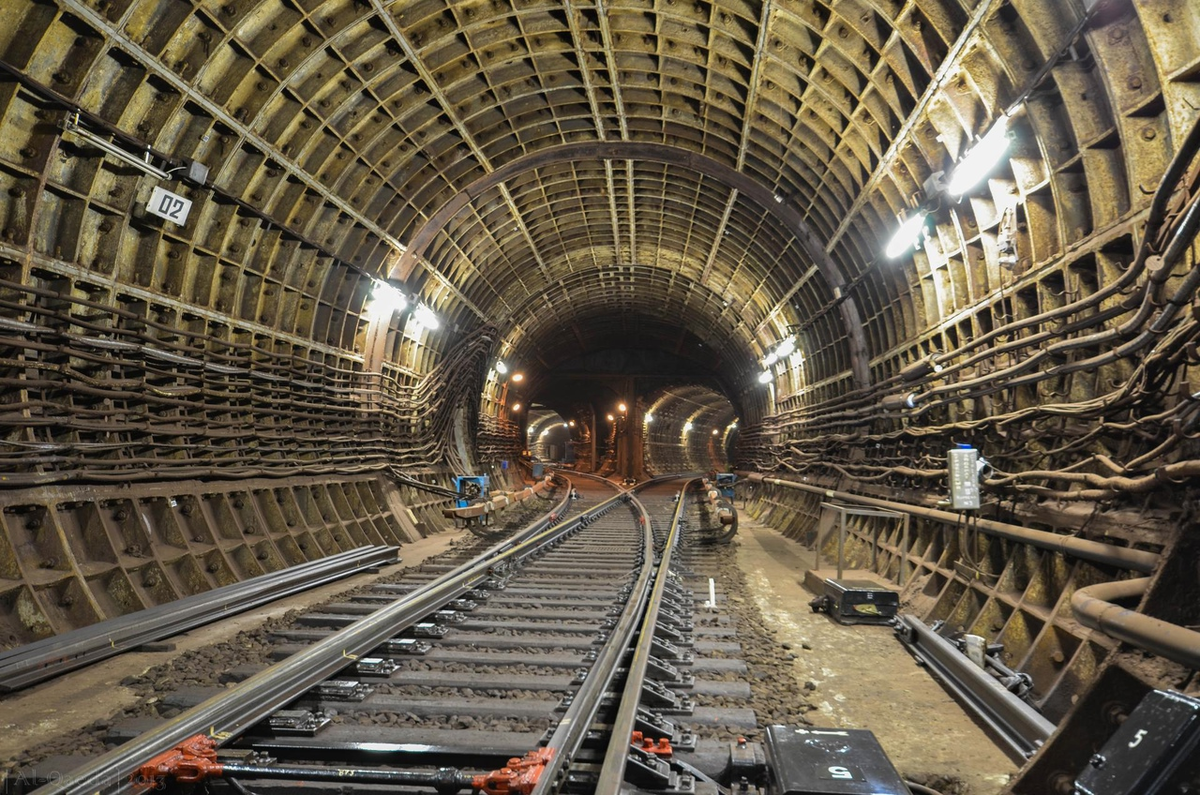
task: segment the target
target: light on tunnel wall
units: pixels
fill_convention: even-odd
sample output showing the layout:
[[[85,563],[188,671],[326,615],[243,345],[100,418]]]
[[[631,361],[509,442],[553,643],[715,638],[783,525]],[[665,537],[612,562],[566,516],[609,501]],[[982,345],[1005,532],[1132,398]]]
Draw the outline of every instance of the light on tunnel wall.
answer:
[[[955,168],[947,184],[947,192],[956,197],[960,196],[974,187],[994,169],[1008,151],[1010,140],[1008,136],[1008,115],[1002,115],[993,126],[965,155]]]
[[[692,421],[686,421],[683,427],[683,432],[686,433],[690,432],[694,427]]]
[[[794,335],[790,335],[779,343],[774,350],[769,353],[764,359],[762,363],[764,368],[768,368],[792,354],[795,350],[796,340]]]
[[[648,413],[644,415],[644,422],[649,423],[653,422],[654,418],[652,414]]]
[[[497,360],[495,364],[495,368],[496,372],[502,375],[508,373],[508,368],[506,364],[501,360]]]
[[[373,317],[383,319],[390,318],[392,314],[404,308],[407,303],[407,298],[398,288],[381,280],[375,280],[371,296],[372,300],[369,311]]]
[[[568,428],[573,426],[573,423],[569,423],[565,422],[561,424],[563,428]]]
[[[422,303],[417,305],[413,312],[413,319],[417,326],[432,330],[437,330],[440,326],[440,321],[436,314],[425,304]]]
[[[890,259],[894,259],[916,248],[920,243],[925,232],[925,222],[929,212],[920,210],[904,221],[889,242],[885,251],[885,256]]]
[[[760,384],[767,384],[772,381],[773,377],[772,373],[768,370],[763,372],[758,376],[758,380]]]

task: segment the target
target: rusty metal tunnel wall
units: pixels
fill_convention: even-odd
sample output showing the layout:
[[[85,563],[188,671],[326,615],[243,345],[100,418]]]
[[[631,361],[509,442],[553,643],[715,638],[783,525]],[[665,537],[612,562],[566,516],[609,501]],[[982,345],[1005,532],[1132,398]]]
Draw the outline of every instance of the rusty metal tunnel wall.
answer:
[[[1200,6],[1191,0],[758,0],[754,2],[422,0],[10,0],[0,4],[0,500],[0,613],[13,643],[367,539],[395,540],[437,527],[432,495],[405,485],[516,459],[524,445],[519,417],[487,374],[499,355],[527,366],[528,384],[549,384],[562,363],[632,344],[677,358],[689,375],[644,434],[643,465],[652,471],[734,464],[920,506],[941,497],[947,448],[972,443],[988,457],[988,510],[1012,522],[1164,556],[1142,611],[1181,623],[1196,623],[1195,520],[1200,395],[1195,233],[1200,182]],[[1069,727],[1013,789],[1044,793],[1148,686],[1186,686],[1172,665],[1144,664],[1062,613],[1073,589],[1123,572],[991,541],[966,542],[946,523],[917,522],[919,576],[905,590],[918,610],[1011,641],[1013,662],[1036,676],[1046,708]],[[950,199],[938,185],[1001,117],[1011,126],[1009,155],[962,199]],[[751,510],[794,536],[818,523],[811,499],[763,487]],[[926,235],[894,259],[882,254],[900,219],[926,211]],[[185,224],[146,212],[160,182],[193,204]],[[373,290],[383,281],[405,291],[406,309],[372,315]],[[604,420],[570,406],[592,448]],[[643,414],[659,395],[638,394]],[[863,563],[865,535],[850,551]]]

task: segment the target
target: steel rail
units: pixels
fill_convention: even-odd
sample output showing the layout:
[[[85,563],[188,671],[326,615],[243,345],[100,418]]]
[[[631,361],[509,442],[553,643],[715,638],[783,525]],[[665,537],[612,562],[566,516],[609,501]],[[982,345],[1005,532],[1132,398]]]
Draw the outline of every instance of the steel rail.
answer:
[[[74,770],[70,774],[34,790],[35,795],[122,795],[133,791],[130,776],[143,762],[197,734],[207,734],[223,745],[336,672],[408,626],[478,585],[491,573],[509,561],[577,530],[586,520],[610,510],[626,498],[622,492],[573,519],[551,527],[548,517],[538,520],[523,531],[393,603],[136,738]],[[570,481],[556,510],[561,512],[569,503]]]
[[[641,611],[650,590],[654,559],[653,535],[650,517],[644,506],[635,496],[629,495],[629,501],[641,516],[643,536],[643,555],[642,566],[620,617],[608,640],[598,652],[597,657],[566,713],[556,726],[546,747],[554,753],[529,795],[547,795],[558,790],[560,776],[571,762],[594,722],[598,712],[629,646]]]
[[[396,562],[398,546],[365,546],[351,550],[131,613],[16,648],[0,655],[0,692],[12,692],[128,651],[148,642],[162,639],[287,596],[349,576],[366,568]]]
[[[630,663],[617,714],[613,722],[608,747],[593,795],[619,795],[624,785],[624,774],[638,707],[652,649],[655,631],[667,583],[669,579],[673,555],[679,533],[679,526],[686,504],[685,496],[690,485],[698,479],[685,482],[672,519],[669,532],[657,568],[655,579],[640,627],[637,645]]]
[[[1011,758],[1022,764],[1038,750],[1055,730],[1056,725],[1007,689],[952,644],[915,616],[901,615],[895,630],[911,653],[926,664],[944,686],[996,733]]]

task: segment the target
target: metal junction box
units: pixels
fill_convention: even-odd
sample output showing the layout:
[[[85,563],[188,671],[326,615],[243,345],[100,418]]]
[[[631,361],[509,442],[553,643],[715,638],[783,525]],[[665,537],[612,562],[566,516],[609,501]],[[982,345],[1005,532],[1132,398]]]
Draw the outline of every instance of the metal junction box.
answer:
[[[909,795],[909,791],[871,731],[848,729],[823,729],[805,727],[769,726],[766,733],[766,754],[771,777],[770,795]]]
[[[1200,700],[1176,692],[1154,691],[1147,695],[1077,777],[1074,790],[1077,795],[1161,795],[1190,792],[1200,784]]]
[[[979,454],[976,449],[967,447],[949,450],[948,455],[951,506],[954,511],[977,510],[981,507],[978,468]]]
[[[886,624],[896,617],[899,605],[899,596],[897,592],[886,589],[876,583],[866,580],[840,580],[831,578],[825,581],[824,594],[811,601],[810,605],[814,612],[823,611],[840,623],[847,624],[869,623],[874,624]]]

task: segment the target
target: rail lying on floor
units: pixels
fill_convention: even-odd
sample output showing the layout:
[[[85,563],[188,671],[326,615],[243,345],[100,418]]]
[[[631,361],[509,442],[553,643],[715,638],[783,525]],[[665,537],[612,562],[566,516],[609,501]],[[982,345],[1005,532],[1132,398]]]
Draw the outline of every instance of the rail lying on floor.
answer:
[[[350,575],[367,568],[398,562],[398,546],[365,546],[307,563],[298,565],[108,620],[16,648],[0,655],[0,692],[12,692],[133,649],[150,642],[163,639],[252,608]]]

